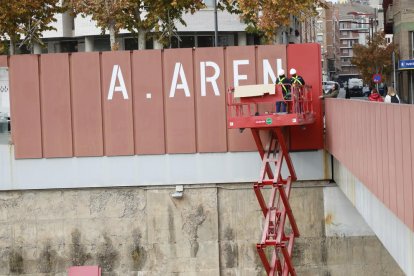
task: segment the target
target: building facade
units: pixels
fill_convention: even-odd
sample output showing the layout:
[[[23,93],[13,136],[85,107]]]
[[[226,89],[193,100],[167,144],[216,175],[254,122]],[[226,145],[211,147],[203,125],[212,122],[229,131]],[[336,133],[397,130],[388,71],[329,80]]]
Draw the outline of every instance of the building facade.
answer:
[[[393,39],[398,48],[398,54],[396,58],[396,65],[399,60],[414,60],[414,1],[410,0],[384,0],[383,5],[385,16],[385,32],[388,34],[393,34]],[[395,85],[400,96],[406,103],[414,103],[414,72],[411,70],[397,70],[395,74]]]
[[[321,57],[323,80],[336,80],[341,67],[340,61],[339,38],[339,31],[338,8],[330,2],[326,2],[327,8],[317,8],[317,16],[309,18],[302,23],[301,42],[306,43],[319,43],[321,46]]]
[[[375,30],[374,26],[375,21],[374,19],[376,14],[375,9],[367,5],[357,4],[353,3],[341,4],[337,5],[339,12],[340,49],[341,71],[338,76],[338,80],[341,82],[345,82],[350,78],[359,77],[359,72],[355,66],[351,62],[353,55],[353,45],[356,44],[366,45]]]
[[[56,30],[48,31],[44,32],[42,39],[46,46],[42,47],[35,45],[33,51],[35,53],[80,52],[101,51],[110,51],[110,45],[108,32],[102,36],[102,30],[98,28],[90,16],[83,17],[79,15],[74,17],[68,12],[56,15],[56,21],[52,25]],[[204,2],[207,7],[192,14],[188,13],[183,15],[183,19],[186,23],[186,26],[176,21],[177,35],[172,37],[171,42],[171,48],[214,47],[214,14],[213,1],[209,0]],[[226,11],[218,11],[218,46],[230,46],[259,45],[261,42],[259,35],[251,34],[246,32],[246,25],[238,14],[231,14]],[[292,16],[290,26],[280,28],[275,38],[275,42],[281,44],[300,43],[301,39],[300,34],[301,23],[296,18]],[[133,34],[126,30],[121,30],[117,37],[117,41],[120,50],[133,50],[138,49],[138,36]],[[145,49],[159,49],[164,47],[159,42],[148,35],[145,45]],[[24,53],[28,53],[28,49],[22,48],[16,52]]]

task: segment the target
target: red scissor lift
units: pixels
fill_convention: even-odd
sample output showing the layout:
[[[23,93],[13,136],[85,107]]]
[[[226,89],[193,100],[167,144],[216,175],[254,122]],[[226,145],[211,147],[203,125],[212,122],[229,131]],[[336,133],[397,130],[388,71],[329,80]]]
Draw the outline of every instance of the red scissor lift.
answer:
[[[254,190],[264,217],[264,227],[261,240],[257,245],[257,251],[268,275],[296,275],[292,262],[292,251],[295,237],[299,237],[299,231],[289,203],[290,194],[292,182],[298,180],[289,154],[288,133],[288,126],[302,126],[316,122],[312,106],[312,95],[310,86],[292,86],[291,91],[292,99],[285,101],[282,96],[282,87],[278,85],[252,85],[228,89],[228,106],[227,119],[229,128],[242,130],[250,127],[262,161],[262,165],[259,179],[254,185]],[[289,113],[285,114],[275,114],[275,104],[278,100],[287,103]],[[266,186],[271,188],[269,201],[265,203],[262,190]],[[281,171],[283,163],[286,163],[289,173],[287,177],[282,177]],[[287,216],[291,230],[286,229]],[[270,254],[270,261],[266,256]],[[263,147],[264,142],[268,145]]]

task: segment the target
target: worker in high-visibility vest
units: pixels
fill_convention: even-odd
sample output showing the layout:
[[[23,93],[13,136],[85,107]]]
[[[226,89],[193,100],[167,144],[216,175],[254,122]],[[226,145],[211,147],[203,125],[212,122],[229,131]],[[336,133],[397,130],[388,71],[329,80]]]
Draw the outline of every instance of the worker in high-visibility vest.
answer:
[[[294,99],[293,100],[293,111],[296,113],[302,113],[303,109],[303,86],[305,85],[305,81],[304,80],[301,76],[297,75],[296,69],[292,68],[291,67],[290,72],[291,77],[290,80],[291,86]]]
[[[285,76],[285,72],[282,68],[278,73],[278,77],[276,80],[276,85],[280,86],[284,100],[290,100],[291,98],[290,83],[290,79]],[[276,113],[278,113],[285,114],[287,105],[285,101],[279,101],[277,102],[276,103]]]
[[[292,68],[290,70],[291,79],[290,77],[290,83],[293,85],[305,85],[305,81],[304,80],[301,76],[297,75],[296,69]]]

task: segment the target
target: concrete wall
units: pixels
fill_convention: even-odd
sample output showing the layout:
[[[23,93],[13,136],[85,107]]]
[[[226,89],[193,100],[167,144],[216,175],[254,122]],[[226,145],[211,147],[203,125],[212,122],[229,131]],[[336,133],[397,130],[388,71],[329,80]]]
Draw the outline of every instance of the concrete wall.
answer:
[[[334,165],[334,170],[335,180],[340,188],[346,196],[352,203],[378,237],[381,242],[390,253],[406,275],[414,275],[414,232],[401,220],[392,212],[357,178],[343,165],[339,161],[335,160]]]
[[[0,275],[18,274],[23,275],[66,275],[65,271],[69,265],[99,264],[103,269],[105,275],[264,275],[261,263],[256,253],[255,246],[260,237],[262,229],[262,215],[250,184],[221,184],[217,185],[199,185],[185,186],[183,199],[174,199],[169,195],[174,191],[173,187],[115,188],[0,192]],[[326,194],[335,202],[342,202],[340,195],[332,196],[333,187],[321,182],[306,182],[295,184],[291,197],[292,206],[301,234],[294,247],[294,261],[299,275],[340,275],[352,271],[352,275],[360,275],[364,272],[374,275],[403,275],[376,238],[368,231],[362,236],[351,236],[345,231],[337,229],[326,231],[326,224],[336,225],[338,221],[344,221],[339,212],[330,211],[331,216],[327,216],[324,198]]]

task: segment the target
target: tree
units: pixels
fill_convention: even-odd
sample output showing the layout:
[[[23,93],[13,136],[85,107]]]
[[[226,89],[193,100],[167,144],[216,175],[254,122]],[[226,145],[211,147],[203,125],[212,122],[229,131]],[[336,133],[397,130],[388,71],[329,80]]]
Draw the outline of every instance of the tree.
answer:
[[[392,58],[392,54],[396,46],[392,43],[388,44],[385,38],[385,34],[382,32],[380,33],[375,33],[371,41],[366,45],[355,44],[353,47],[353,57],[351,61],[357,68],[361,74],[363,79],[365,83],[372,83],[372,76],[377,73],[382,75],[386,79],[391,73],[393,69]]]
[[[43,31],[56,29],[49,25],[57,20],[54,17],[56,13],[64,12],[64,7],[59,4],[59,0],[8,0],[6,1],[0,1],[0,38],[3,40],[10,40],[9,52],[12,56],[15,52],[15,48],[16,42],[23,38],[23,44],[28,45],[30,49],[35,43],[43,44],[41,40]]]
[[[166,30],[166,26],[175,20],[178,20],[185,25],[181,15],[187,12],[193,13],[204,6],[202,0],[175,0],[171,1],[163,0],[69,0],[70,5],[75,14],[80,14],[84,16],[91,15],[93,20],[96,21],[97,26],[101,28],[103,33],[109,29],[111,47],[112,51],[118,48],[115,41],[116,37],[120,29],[126,29],[133,33],[138,34],[139,42],[139,48],[143,49],[145,45],[145,34],[149,31],[154,30],[158,32]],[[176,28],[174,24],[173,29]]]
[[[219,6],[226,9],[231,12],[238,13],[248,26],[247,27],[247,31],[261,33],[267,43],[274,42],[277,32],[280,27],[287,26],[291,23],[292,16],[296,17],[299,21],[304,21],[306,18],[317,15],[316,9],[318,6],[326,8],[326,5],[323,0],[252,0],[220,0]]]

